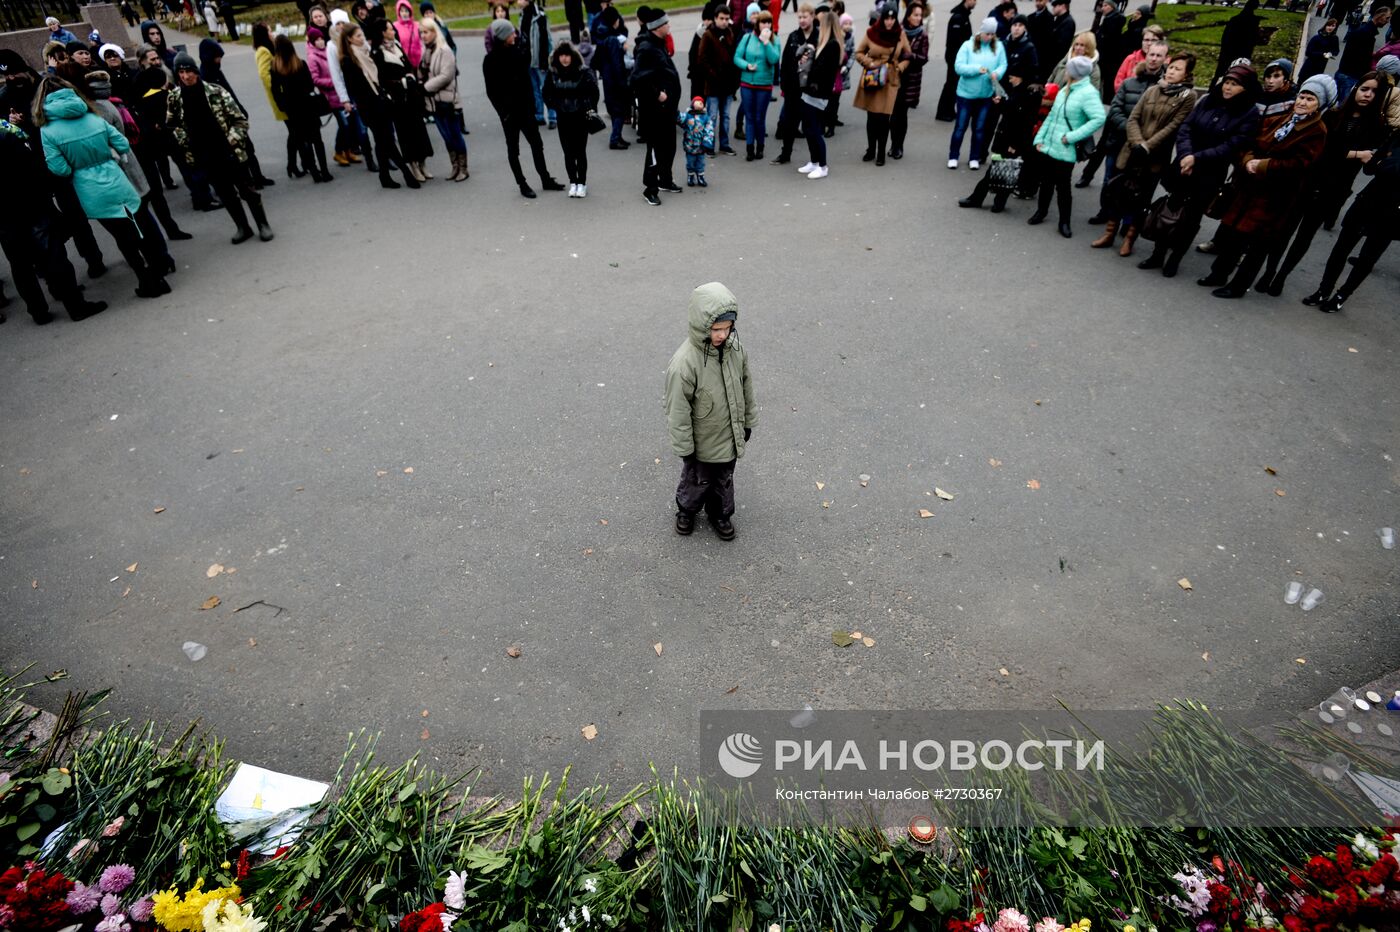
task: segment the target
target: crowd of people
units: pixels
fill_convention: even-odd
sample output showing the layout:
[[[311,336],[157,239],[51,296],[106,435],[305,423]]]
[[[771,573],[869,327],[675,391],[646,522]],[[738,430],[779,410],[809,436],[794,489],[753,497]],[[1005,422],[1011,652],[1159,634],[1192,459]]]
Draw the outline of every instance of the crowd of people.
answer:
[[[1220,224],[1199,250],[1215,258],[1200,282],[1224,299],[1254,290],[1277,296],[1320,230],[1342,224],[1321,282],[1303,303],[1339,311],[1395,236],[1400,199],[1400,63],[1387,9],[1377,0],[1342,37],[1333,18],[1308,42],[1301,66],[1280,58],[1256,73],[1257,0],[1249,0],[1225,27],[1219,68],[1199,94],[1193,54],[1172,50],[1146,5],[1125,16],[1115,0],[1099,0],[1091,29],[1078,31],[1067,0],[1037,0],[1026,15],[1008,0],[974,24],[975,0],[957,0],[946,22],[945,81],[934,118],[952,122],[947,167],[980,173],[963,206],[1005,211],[1012,197],[1036,201],[1028,223],[1044,223],[1054,202],[1061,236],[1072,237],[1073,188],[1086,188],[1103,167],[1092,246],[1132,256],[1139,236],[1154,244],[1139,266],[1174,277],[1207,216]],[[800,140],[808,156],[799,171],[813,181],[831,175],[826,141],[838,131],[842,91],[854,87],[853,106],[865,112],[865,162],[900,160],[930,54],[931,13],[921,0],[879,0],[861,31],[840,0],[798,5],[794,30],[781,36],[782,0],[711,0],[685,59],[690,94],[684,95],[668,13],[643,5],[630,26],[608,0],[568,10],[571,39],[555,43],[541,0],[515,0],[518,16],[501,0],[484,35],[483,88],[502,128],[510,170],[523,198],[538,197],[520,163],[522,136],[543,190],[587,197],[589,137],[608,130],[608,149],[627,150],[629,124],[645,149],[641,186],[648,205],[682,189],[673,175],[679,135],[689,187],[708,187],[707,159],[734,156],[743,140],[746,162],[766,160],[770,104],[778,94],[774,165],[788,165]],[[0,237],[17,289],[37,324],[52,320],[39,280],[77,321],[106,307],[84,297],[64,244],[71,238],[92,279],[107,269],[89,221],[105,229],[137,276],[139,297],[166,295],[175,266],[167,241],[186,239],[166,200],[178,172],[197,210],[226,210],[234,223],[233,244],[274,238],[261,193],[270,185],[248,131],[250,112],[227,79],[213,22],[194,55],[171,47],[159,22],[146,20],[133,55],[95,35],[85,44],[52,21],[41,74],[13,53],[0,53],[0,169],[32,182],[0,218]],[[386,189],[418,188],[431,179],[432,123],[458,183],[470,177],[456,40],[431,3],[353,1],[347,10],[308,2],[304,45],[257,24],[251,29],[255,63],[272,117],[285,126],[286,176],[330,183],[333,168],[364,164]],[[541,130],[556,130],[568,184],[553,177]],[[1342,212],[1361,173],[1371,178],[1364,193]],[[329,159],[321,128],[328,117],[336,125]]]

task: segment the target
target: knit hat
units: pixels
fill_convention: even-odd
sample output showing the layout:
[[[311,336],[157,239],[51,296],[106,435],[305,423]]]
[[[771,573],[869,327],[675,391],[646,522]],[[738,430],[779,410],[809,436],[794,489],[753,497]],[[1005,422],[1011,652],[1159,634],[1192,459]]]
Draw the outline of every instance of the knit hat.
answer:
[[[1334,78],[1324,74],[1319,74],[1311,77],[1299,87],[1299,93],[1309,93],[1316,97],[1322,110],[1329,109],[1337,97],[1337,88]]]
[[[1063,6],[1068,7],[1070,4],[1070,0],[1051,0],[1051,7],[1059,6]]]
[[[1284,58],[1280,58],[1272,61],[1267,64],[1264,70],[1265,75],[1276,68],[1282,71],[1287,79],[1291,80],[1293,74],[1294,66],[1291,60]]]
[[[851,27],[854,25],[854,21],[851,15],[846,13],[840,15],[839,23],[844,28]]]
[[[1237,64],[1229,68],[1224,77],[1235,80],[1238,83],[1247,88],[1251,87],[1257,80],[1257,76],[1255,71],[1252,66],[1247,64],[1241,65]]]
[[[988,34],[995,35],[998,28],[998,20],[994,17],[987,17],[981,23],[979,27],[979,32],[983,34]]]
[[[1381,57],[1377,62],[1376,69],[1378,72],[1387,74],[1393,77],[1400,77],[1400,58],[1393,54],[1388,54]]]
[[[1144,17],[1152,15],[1152,7],[1148,4],[1143,4],[1136,8],[1136,12],[1141,13]]]
[[[48,16],[45,20],[46,26],[51,27],[56,25],[60,25],[60,21],[56,17]]]
[[[88,89],[93,97],[100,100],[110,99],[112,90],[110,76],[105,70],[94,70],[89,72],[84,76]]]
[[[191,70],[197,72],[199,71],[199,66],[193,57],[186,52],[183,51],[176,54],[174,61],[174,69],[176,73],[182,70]]]
[[[318,39],[324,40],[326,38],[324,33],[317,27],[313,26],[308,26],[306,30],[306,38],[308,43]]]
[[[727,311],[719,315],[715,318],[714,323],[726,321],[732,322],[737,321],[737,312],[732,310],[731,311]]]
[[[11,75],[31,72],[30,66],[17,51],[10,49],[0,49],[0,75]]]
[[[95,29],[88,34],[88,41],[90,45],[99,46],[101,45],[103,41],[100,32]]]
[[[1011,19],[1010,22],[1013,26],[1018,23],[1024,26],[1028,26],[1028,20],[1026,16],[1019,13]]]
[[[89,50],[88,44],[76,39],[67,43],[64,47],[70,54],[76,51]]]
[[[429,11],[436,12],[435,6],[432,0],[422,0],[419,6],[420,15],[425,14]]]
[[[898,4],[894,2],[885,2],[880,5],[878,9],[878,18],[881,19],[888,17],[893,17],[898,19]]]
[[[698,103],[704,106],[706,102],[704,97],[700,96],[694,96],[691,101],[691,105],[693,108],[695,104]]]
[[[113,52],[121,58],[126,58],[123,49],[119,46],[113,43],[106,43],[99,48],[99,58],[105,59],[109,52]]]
[[[350,16],[345,10],[338,8],[331,10],[329,20],[332,25],[348,25],[350,22]]]
[[[1093,68],[1093,60],[1086,56],[1075,56],[1068,61],[1066,65],[1066,75],[1070,78],[1076,80],[1088,77],[1091,73]]]
[[[506,19],[492,20],[488,30],[494,42],[505,42],[516,31],[514,26]]]
[[[643,6],[637,9],[637,15],[642,24],[649,30],[653,30],[667,24],[669,20],[665,11]]]
[[[760,12],[760,8],[758,2],[751,2],[747,7],[745,13],[746,20],[748,20]]]

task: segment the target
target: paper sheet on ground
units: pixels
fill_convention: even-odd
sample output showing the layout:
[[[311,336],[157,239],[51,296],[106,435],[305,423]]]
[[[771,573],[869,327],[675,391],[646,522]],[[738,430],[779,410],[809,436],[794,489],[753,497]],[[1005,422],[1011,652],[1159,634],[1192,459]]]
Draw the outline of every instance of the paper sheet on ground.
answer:
[[[246,833],[263,831],[262,839],[252,847],[257,853],[272,854],[278,847],[291,844],[298,836],[311,808],[321,801],[328,789],[327,784],[269,770],[245,763],[240,763],[230,783],[216,802],[216,813],[226,825],[242,827]]]

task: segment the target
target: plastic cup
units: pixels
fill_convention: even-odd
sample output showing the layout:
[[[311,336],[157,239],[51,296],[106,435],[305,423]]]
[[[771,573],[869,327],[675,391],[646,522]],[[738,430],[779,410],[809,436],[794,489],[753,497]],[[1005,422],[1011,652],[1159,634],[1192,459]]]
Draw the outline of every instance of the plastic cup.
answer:
[[[1325,596],[1321,589],[1315,588],[1311,588],[1302,598],[1300,604],[1303,611],[1310,611],[1325,600]]]
[[[1313,775],[1320,779],[1335,783],[1340,782],[1348,774],[1350,767],[1349,759],[1341,753],[1335,753],[1326,756],[1311,768]]]
[[[1381,542],[1382,547],[1387,550],[1394,549],[1395,545],[1395,529],[1391,527],[1379,528],[1378,532]]]
[[[1288,582],[1285,591],[1285,604],[1292,605],[1298,603],[1303,594],[1305,588],[1303,583],[1296,580]]]

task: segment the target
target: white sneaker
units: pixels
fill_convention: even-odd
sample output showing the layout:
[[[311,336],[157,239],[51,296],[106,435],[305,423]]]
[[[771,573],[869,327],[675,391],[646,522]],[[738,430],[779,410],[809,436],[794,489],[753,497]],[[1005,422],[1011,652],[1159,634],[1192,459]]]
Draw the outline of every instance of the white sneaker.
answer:
[[[959,164],[957,159],[949,159],[947,166],[950,169],[956,170]]]
[[[805,164],[797,169],[801,174],[808,174],[818,167],[815,163],[809,161],[809,162]]]
[[[979,161],[974,159],[975,160],[970,160],[969,165],[970,170],[974,171],[978,171],[980,169],[980,165]]]
[[[587,194],[586,184],[577,184],[577,198],[585,198]]]
[[[816,166],[807,176],[808,178],[813,179],[825,178],[829,175],[829,170],[827,166]]]
[[[575,198],[579,196],[578,191],[579,185],[575,183],[570,183],[568,190],[568,197]]]

